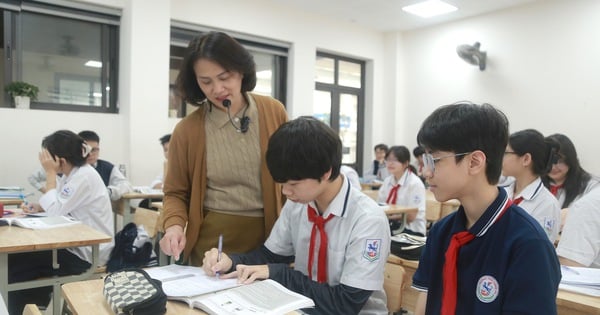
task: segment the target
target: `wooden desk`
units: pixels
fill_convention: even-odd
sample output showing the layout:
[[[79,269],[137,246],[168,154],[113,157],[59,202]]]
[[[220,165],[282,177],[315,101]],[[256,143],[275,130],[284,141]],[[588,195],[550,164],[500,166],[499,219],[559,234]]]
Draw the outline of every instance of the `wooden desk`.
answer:
[[[595,315],[600,314],[600,297],[596,297],[568,291],[563,290],[559,289],[557,296],[557,309],[559,315]]]
[[[90,277],[99,263],[99,244],[112,241],[111,237],[95,230],[87,225],[81,224],[77,224],[64,227],[40,230],[34,230],[11,226],[4,226],[0,227],[0,293],[8,304],[8,292],[23,289],[48,286],[53,286],[53,314],[60,314],[61,306],[61,296],[60,285],[64,283],[86,279]],[[92,246],[92,265],[88,271],[82,274],[71,276],[53,277],[17,283],[8,284],[8,255],[14,253],[48,250],[53,250],[67,248],[80,247],[83,246]]]
[[[74,315],[85,315],[90,314],[90,310],[94,310],[94,315],[114,315],[114,314],[103,295],[103,279],[96,279],[91,280],[67,283],[62,286],[62,291],[64,298],[73,314]],[[166,315],[207,315],[204,311],[189,307],[186,303],[179,301],[173,301],[169,300],[167,303],[167,310]],[[299,315],[299,312],[292,312],[287,315]]]
[[[382,182],[371,182],[367,183],[361,183],[361,190],[376,190],[382,186]]]
[[[103,279],[90,280],[67,283],[62,286],[62,291],[64,298],[73,314],[74,315],[86,315],[90,313],[90,310],[94,310],[94,315],[114,315],[103,294]],[[167,301],[167,315],[196,315],[207,314],[204,312],[190,307],[185,303],[178,301]]]
[[[18,206],[22,204],[23,202],[23,200],[21,199],[17,199],[11,198],[9,199],[0,199],[0,203],[6,205],[4,206],[11,205],[16,205]]]
[[[407,223],[407,218],[406,214],[411,213],[416,213],[418,212],[418,208],[398,205],[388,205],[386,209],[384,210],[389,220],[393,220],[402,219],[402,225],[396,230],[398,230],[402,231],[406,225]]]

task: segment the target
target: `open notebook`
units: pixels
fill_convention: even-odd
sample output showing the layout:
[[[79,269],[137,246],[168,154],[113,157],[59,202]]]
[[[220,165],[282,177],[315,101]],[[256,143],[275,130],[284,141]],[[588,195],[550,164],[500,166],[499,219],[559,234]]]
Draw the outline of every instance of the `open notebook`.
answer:
[[[27,216],[25,217],[10,217],[0,218],[0,225],[12,225],[32,229],[47,229],[61,227],[80,223],[80,222],[66,216]]]
[[[236,279],[219,279],[205,274],[201,267],[174,265],[144,269],[151,277],[162,281],[163,290],[169,299],[184,301],[191,307],[201,309],[210,314],[227,315],[260,314],[279,315],[303,308],[314,307],[314,302],[309,298],[293,292],[272,280],[257,281],[251,284],[245,285],[238,284]]]

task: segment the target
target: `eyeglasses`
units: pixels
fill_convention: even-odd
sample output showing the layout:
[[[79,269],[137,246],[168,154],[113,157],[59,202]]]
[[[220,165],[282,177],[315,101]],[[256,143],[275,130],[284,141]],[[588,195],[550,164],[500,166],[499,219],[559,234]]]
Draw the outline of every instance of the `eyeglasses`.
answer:
[[[455,157],[462,156],[472,153],[470,152],[463,152],[465,153],[452,154],[439,157],[435,158],[430,154],[429,153],[425,153],[422,155],[423,159],[423,172],[427,171],[431,173],[432,175],[435,171],[435,163],[442,159],[450,157]]]
[[[100,148],[98,147],[94,148],[92,148],[90,152],[91,153],[98,153],[100,150]]]
[[[400,162],[396,159],[385,159],[385,162],[388,163],[393,163]]]

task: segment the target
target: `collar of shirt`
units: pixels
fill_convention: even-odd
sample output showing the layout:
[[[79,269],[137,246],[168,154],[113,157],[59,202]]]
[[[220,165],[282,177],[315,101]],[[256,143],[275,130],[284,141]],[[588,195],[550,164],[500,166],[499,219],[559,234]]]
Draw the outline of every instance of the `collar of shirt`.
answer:
[[[403,174],[397,182],[393,184],[400,184],[402,188],[404,186],[405,186],[407,180],[410,173],[410,169],[408,167]]]
[[[518,196],[514,196],[513,200],[519,197],[523,197],[524,200],[531,200],[535,198],[539,193],[542,189],[543,185],[542,181],[540,177],[537,177],[534,181],[524,188]]]
[[[223,111],[214,107],[211,110],[211,106],[209,102],[206,102],[205,106],[206,115],[206,119],[214,126],[218,128],[223,128],[230,124],[229,117],[227,110]],[[244,115],[250,117],[252,112],[256,107],[254,99],[246,92],[246,98],[248,101],[248,109],[243,108],[236,114],[231,113],[231,118],[238,127],[240,123],[240,118]]]
[[[499,194],[489,207],[486,210],[479,219],[469,230],[469,232],[479,237],[483,236],[495,222],[499,216],[503,214],[505,206],[509,200],[507,193],[502,187],[498,187]],[[466,222],[466,217],[463,206],[460,206],[456,215],[456,219],[452,228],[453,234],[465,230]]]
[[[346,177],[342,175],[343,182],[340,190],[331,202],[325,211],[322,216],[326,219],[331,213],[335,216],[342,217],[346,217],[346,212],[347,204],[350,192],[351,192],[350,185]],[[317,209],[316,205],[313,200],[309,204],[315,209]]]

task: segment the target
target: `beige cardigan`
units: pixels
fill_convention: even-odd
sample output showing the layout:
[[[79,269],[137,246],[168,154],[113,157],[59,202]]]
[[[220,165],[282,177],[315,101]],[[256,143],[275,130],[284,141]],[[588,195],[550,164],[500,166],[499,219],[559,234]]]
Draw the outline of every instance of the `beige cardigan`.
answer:
[[[197,241],[204,216],[203,211],[203,203],[205,190],[207,183],[206,173],[205,130],[205,111],[201,108],[180,121],[173,132],[170,142],[168,165],[163,189],[164,193],[163,228],[165,229],[173,225],[187,226],[186,233],[186,243],[184,251],[184,260],[187,260]],[[266,164],[266,152],[269,138],[277,129],[280,125],[287,121],[287,114],[282,104],[271,97],[248,93],[255,101],[258,110],[261,157],[261,182],[263,197],[265,228],[265,235],[268,236],[280,212],[285,199],[281,192],[281,186],[273,181]]]

